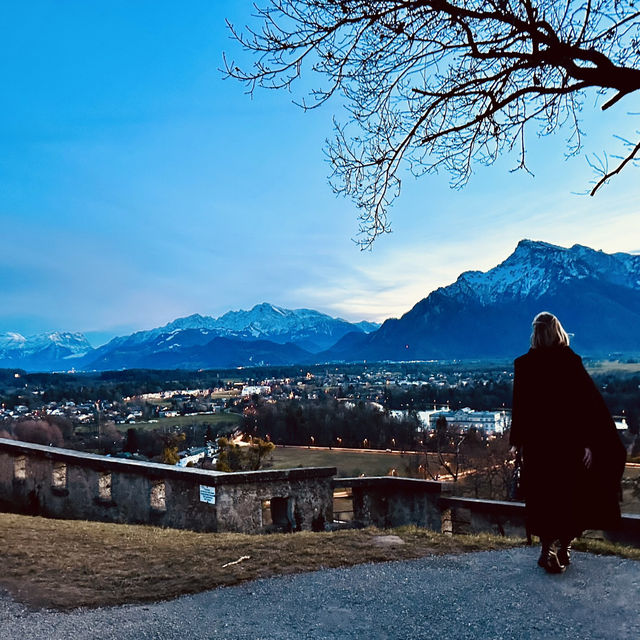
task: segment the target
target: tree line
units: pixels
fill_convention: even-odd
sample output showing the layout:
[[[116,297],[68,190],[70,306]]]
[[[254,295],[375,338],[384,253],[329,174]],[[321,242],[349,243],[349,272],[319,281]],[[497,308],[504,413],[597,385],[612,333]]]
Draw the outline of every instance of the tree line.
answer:
[[[389,448],[408,449],[417,445],[420,424],[416,416],[411,414],[399,419],[362,401],[344,402],[331,397],[327,397],[311,402],[293,400],[270,403],[258,399],[244,410],[243,431],[278,444],[307,445],[355,448],[359,447],[384,449]]]

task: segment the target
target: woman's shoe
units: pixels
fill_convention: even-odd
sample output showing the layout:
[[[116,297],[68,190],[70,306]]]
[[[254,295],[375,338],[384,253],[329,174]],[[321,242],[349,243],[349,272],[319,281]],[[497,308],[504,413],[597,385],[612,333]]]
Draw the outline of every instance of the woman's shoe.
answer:
[[[552,574],[559,574],[565,572],[566,566],[561,563],[556,553],[551,551],[547,554],[544,566],[545,571]]]
[[[538,565],[546,570],[546,572],[553,574],[559,574],[565,572],[566,566],[561,563],[556,552],[552,549],[551,544],[543,542],[540,556],[538,560]]]
[[[567,566],[571,564],[571,548],[570,543],[566,545],[561,545],[557,553],[557,558],[561,565]]]

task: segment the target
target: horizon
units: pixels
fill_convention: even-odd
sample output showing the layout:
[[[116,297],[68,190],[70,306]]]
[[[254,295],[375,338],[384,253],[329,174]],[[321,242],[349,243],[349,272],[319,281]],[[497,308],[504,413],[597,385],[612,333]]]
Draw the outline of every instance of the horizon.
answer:
[[[172,318],[160,325],[149,327],[142,327],[135,329],[127,334],[113,335],[107,333],[105,338],[100,342],[96,342],[95,334],[88,334],[82,331],[53,330],[40,332],[39,334],[24,334],[19,331],[6,331],[7,334],[16,333],[26,338],[34,337],[38,335],[49,335],[59,333],[66,333],[79,334],[85,337],[93,349],[99,348],[117,337],[125,337],[136,333],[149,331],[165,327],[179,320],[189,318],[194,316],[208,319],[217,320],[229,313],[248,313],[260,306],[266,305],[279,309],[295,312],[309,310],[328,315],[333,318],[355,324],[362,322],[372,322],[380,326],[387,320],[400,317],[409,311],[421,300],[428,297],[434,291],[430,291],[422,298],[412,303],[407,309],[397,316],[384,318],[378,321],[355,319],[348,319],[338,316],[334,316],[321,310],[311,308],[307,306],[298,307],[293,309],[265,300],[257,302],[246,309],[229,309],[217,316],[201,313],[196,311],[188,315]],[[568,251],[578,246],[586,246],[577,243],[569,247],[557,245],[541,240],[534,240],[527,238],[523,238],[518,243],[513,252],[499,263],[480,273],[485,274],[498,266],[505,260],[512,255],[521,243],[529,242],[535,244],[544,245],[558,249]],[[448,287],[466,273],[479,271],[471,270],[459,274],[454,282],[443,286]],[[628,255],[640,255],[640,250],[628,252]],[[598,252],[602,251],[588,246],[587,248]]]
[[[332,134],[332,115],[344,120],[344,109],[338,102],[306,114],[290,102],[310,88],[304,76],[295,94],[260,91],[250,100],[241,84],[221,77],[222,51],[244,65],[250,60],[230,38],[223,19],[242,25],[252,22],[250,7],[224,0],[218,3],[194,2],[177,14],[170,6],[114,2],[106,8],[71,2],[63,6],[45,1],[26,6],[4,7],[2,54],[7,85],[14,88],[3,103],[0,123],[2,216],[7,240],[0,262],[3,302],[0,329],[28,335],[56,331],[82,332],[94,345],[197,313],[215,318],[232,309],[249,309],[260,299],[288,309],[308,308],[353,322],[397,318],[436,288],[452,284],[463,271],[486,271],[503,261],[522,238],[537,238],[562,247],[580,244],[609,253],[639,253],[637,169],[630,167],[593,198],[581,194],[594,178],[585,157],[616,150],[612,134],[630,138],[638,127],[639,97],[630,96],[604,114],[591,104],[581,112],[586,136],[584,154],[566,159],[563,135],[547,138],[528,132],[529,162],[535,176],[512,172],[514,157],[504,156],[491,167],[478,166],[465,189],[451,190],[446,176],[435,175],[416,180],[405,174],[402,193],[391,212],[393,233],[379,238],[371,251],[361,252],[352,240],[357,234],[357,207],[349,200],[335,197],[326,182],[330,168],[323,155],[323,141]]]

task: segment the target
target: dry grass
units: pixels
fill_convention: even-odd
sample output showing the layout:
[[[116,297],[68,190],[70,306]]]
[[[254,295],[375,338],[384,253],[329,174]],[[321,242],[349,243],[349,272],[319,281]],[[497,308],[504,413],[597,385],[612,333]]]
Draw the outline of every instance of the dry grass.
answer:
[[[415,558],[436,554],[505,548],[523,544],[522,540],[483,535],[450,537],[414,527],[397,528],[392,533],[401,537],[405,544],[386,546],[376,544],[375,537],[385,533],[372,528],[324,533],[301,532],[294,534],[253,535],[231,534],[210,534],[152,527],[78,521],[57,520],[3,513],[0,517],[1,563],[0,586],[8,590],[16,599],[32,606],[68,608],[161,600],[263,577],[365,563]],[[221,566],[247,555],[250,559],[225,568]]]
[[[395,469],[400,477],[408,475],[406,467],[410,464],[412,455],[407,453],[378,451],[374,452],[367,450],[322,449],[298,447],[286,447],[278,446],[271,455],[268,461],[272,468],[277,469],[292,468],[300,466],[309,467],[336,467],[338,476],[347,477],[355,477],[361,474],[369,476],[386,476],[391,469]]]
[[[264,577],[366,563],[418,558],[431,555],[508,548],[524,544],[524,540],[487,535],[447,536],[416,527],[403,527],[388,532],[372,528],[324,533],[303,532],[294,534],[252,535],[234,534],[210,534],[152,527],[78,521],[69,521],[0,513],[1,564],[0,587],[8,590],[17,600],[34,607],[49,607],[64,609],[162,600]],[[603,554],[614,554],[640,560],[640,550],[588,539],[574,546],[578,549]],[[391,534],[401,537],[404,544],[377,544],[376,536]],[[243,556],[251,558],[224,568],[223,564],[237,560]]]
[[[573,542],[572,547],[579,551],[583,551],[599,555],[614,555],[635,560],[640,560],[640,549],[638,548],[618,544],[599,539],[594,539],[582,538]]]

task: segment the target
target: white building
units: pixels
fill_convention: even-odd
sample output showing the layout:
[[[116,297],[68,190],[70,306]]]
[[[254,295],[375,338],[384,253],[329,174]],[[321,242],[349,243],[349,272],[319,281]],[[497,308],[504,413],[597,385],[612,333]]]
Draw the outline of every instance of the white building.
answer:
[[[628,429],[628,425],[626,421],[626,418],[622,417],[621,419],[614,419],[616,427],[618,431],[624,431]]]
[[[416,415],[421,425],[422,430],[427,430],[431,428],[431,424],[430,417],[435,413],[442,413],[446,409],[434,410],[415,411]],[[397,419],[401,419],[405,417],[409,414],[409,411],[404,409],[400,410],[390,410],[390,414]]]
[[[260,395],[267,395],[271,393],[271,387],[264,385],[247,385],[242,388],[241,395],[243,397],[250,396],[255,394]]]
[[[181,452],[178,454],[180,458],[175,466],[186,467],[191,463],[194,465],[206,456],[214,458],[215,454],[215,450],[212,446],[208,445],[204,447],[193,447]]]
[[[505,417],[502,412],[494,411],[475,411],[469,408],[464,408],[456,411],[440,411],[432,412],[429,417],[429,425],[431,429],[435,429],[438,418],[443,417],[447,420],[447,425],[465,431],[473,427],[486,433],[503,433],[505,425]]]

